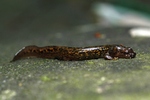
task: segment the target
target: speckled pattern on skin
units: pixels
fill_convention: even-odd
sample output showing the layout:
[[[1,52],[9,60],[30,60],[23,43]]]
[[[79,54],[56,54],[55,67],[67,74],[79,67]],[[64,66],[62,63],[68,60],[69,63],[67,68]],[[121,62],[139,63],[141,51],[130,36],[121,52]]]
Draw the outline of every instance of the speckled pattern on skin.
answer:
[[[135,58],[136,54],[133,50],[132,48],[123,46],[124,45],[102,45],[98,46],[80,47],[76,47],[58,46],[50,46],[40,47],[33,45],[29,46],[24,47],[16,53],[12,61],[15,61],[23,58],[32,57],[42,58],[53,59],[63,60],[67,61],[71,61],[76,60],[76,61],[85,60],[94,59],[103,58],[107,60],[109,60],[121,58],[127,58],[125,59]]]

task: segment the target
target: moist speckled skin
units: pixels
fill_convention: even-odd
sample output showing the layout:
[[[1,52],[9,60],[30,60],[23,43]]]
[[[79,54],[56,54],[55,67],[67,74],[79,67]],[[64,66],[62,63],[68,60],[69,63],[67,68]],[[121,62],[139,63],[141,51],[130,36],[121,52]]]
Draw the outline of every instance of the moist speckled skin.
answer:
[[[102,45],[98,46],[80,47],[75,47],[57,46],[50,46],[40,47],[33,45],[29,46],[24,47],[16,53],[12,61],[15,61],[24,58],[31,57],[44,58],[51,59],[66,60],[70,61],[75,60],[79,61],[81,60],[85,60],[94,59],[103,58],[107,60],[109,60],[121,58],[127,58],[125,59],[133,58],[137,55],[136,54],[130,47],[126,47],[122,45]]]

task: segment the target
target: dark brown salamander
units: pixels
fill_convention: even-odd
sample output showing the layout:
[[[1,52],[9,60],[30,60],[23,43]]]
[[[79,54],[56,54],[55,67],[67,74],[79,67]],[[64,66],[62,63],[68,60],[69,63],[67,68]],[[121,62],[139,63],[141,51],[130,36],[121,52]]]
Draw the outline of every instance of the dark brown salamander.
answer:
[[[121,58],[127,58],[125,59],[135,58],[136,54],[132,49],[133,48],[122,46],[124,45],[102,45],[98,46],[80,47],[75,47],[57,46],[50,46],[40,47],[33,45],[29,46],[24,47],[16,53],[12,61],[15,61],[24,58],[31,57],[44,58],[51,59],[66,60],[64,61],[68,60],[70,61],[77,60],[75,61],[86,60],[92,59],[105,58],[103,59],[109,60]]]

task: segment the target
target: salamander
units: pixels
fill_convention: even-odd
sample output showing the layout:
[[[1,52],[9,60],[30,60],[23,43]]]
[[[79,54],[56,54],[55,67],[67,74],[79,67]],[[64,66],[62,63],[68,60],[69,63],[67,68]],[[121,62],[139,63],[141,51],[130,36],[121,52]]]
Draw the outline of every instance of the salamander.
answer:
[[[40,47],[33,45],[28,46],[24,47],[17,52],[14,57],[12,61],[21,60],[19,59],[25,58],[29,58],[34,57],[38,58],[55,59],[67,61],[76,61],[87,60],[94,59],[103,58],[107,60],[111,60],[121,58],[129,59],[134,58],[136,57],[136,53],[134,52],[132,48],[123,46],[124,45],[119,45],[113,44],[115,45],[101,45],[97,46],[81,47],[76,47],[58,46],[50,46]]]

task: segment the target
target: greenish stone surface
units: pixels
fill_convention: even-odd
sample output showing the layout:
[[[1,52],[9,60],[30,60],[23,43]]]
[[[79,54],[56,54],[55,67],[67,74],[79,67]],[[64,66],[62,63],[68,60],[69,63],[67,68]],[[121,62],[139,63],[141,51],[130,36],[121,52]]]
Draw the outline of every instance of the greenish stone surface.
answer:
[[[0,46],[1,50],[0,57],[0,100],[113,100],[131,100],[135,99],[142,100],[150,100],[150,82],[149,78],[150,74],[150,49],[149,38],[132,38],[128,32],[129,28],[115,27],[113,28],[96,28],[91,31],[87,31],[85,32],[80,29],[74,29],[69,31],[53,32],[46,32],[41,34],[34,32],[27,32],[27,34],[16,34],[14,38],[12,33],[10,39],[6,38],[5,34],[0,37],[1,41]],[[24,46],[31,45],[45,46],[50,45],[80,46],[89,46],[100,45],[103,44],[123,44],[133,48],[137,54],[136,58],[132,59],[126,59],[112,60],[110,61],[102,59],[97,59],[82,61],[61,61],[53,59],[41,59],[37,58],[29,59],[25,59],[19,60],[15,62],[10,63],[15,53]],[[105,37],[99,38],[94,37],[94,33],[99,32]]]

